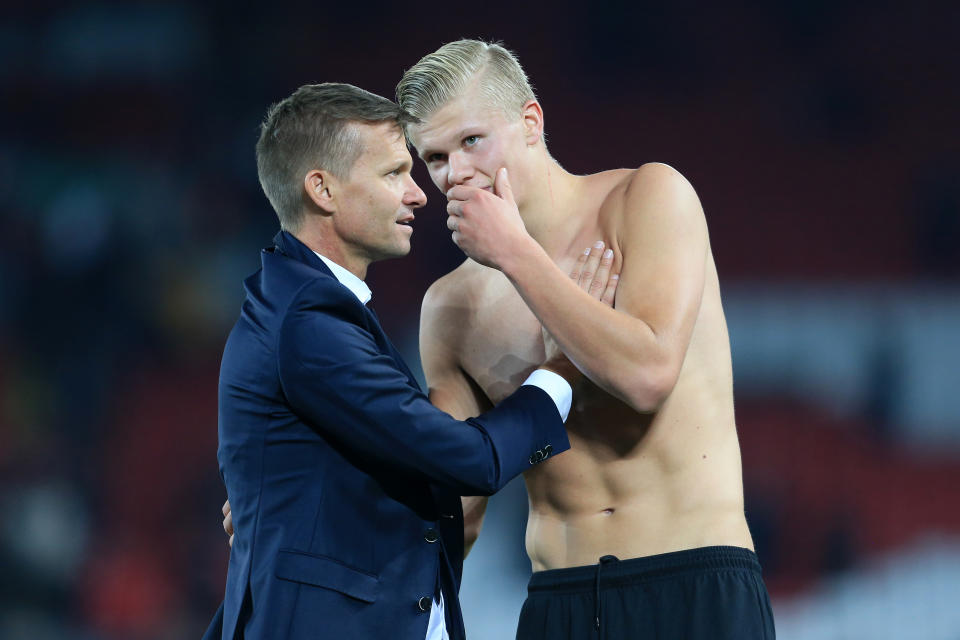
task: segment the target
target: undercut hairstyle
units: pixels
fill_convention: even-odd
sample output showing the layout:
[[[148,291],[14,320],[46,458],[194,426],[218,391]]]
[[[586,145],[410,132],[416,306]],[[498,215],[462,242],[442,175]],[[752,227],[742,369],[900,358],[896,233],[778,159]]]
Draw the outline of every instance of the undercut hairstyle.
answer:
[[[396,96],[401,108],[421,121],[426,119],[451,100],[461,96],[474,81],[479,82],[480,91],[487,106],[501,109],[508,117],[519,116],[525,102],[537,99],[526,74],[513,53],[496,42],[488,43],[478,40],[462,39],[444,45],[434,52],[425,56],[416,64],[405,72],[396,89]]]
[[[263,190],[278,216],[282,229],[296,233],[303,222],[305,201],[304,176],[313,169],[325,169],[339,178],[346,178],[362,151],[359,133],[352,124],[397,123],[399,136],[413,119],[393,101],[348,84],[325,83],[302,86],[287,98],[271,106],[262,124],[256,150],[258,176]]]

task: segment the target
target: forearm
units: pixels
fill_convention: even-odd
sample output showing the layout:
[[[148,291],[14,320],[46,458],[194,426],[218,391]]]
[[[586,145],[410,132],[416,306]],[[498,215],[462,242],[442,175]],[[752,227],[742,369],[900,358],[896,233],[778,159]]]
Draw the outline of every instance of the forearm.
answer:
[[[625,313],[616,311],[588,294],[561,271],[537,243],[532,242],[515,252],[511,260],[502,265],[502,269],[528,306],[558,342],[569,359],[594,383],[642,412],[654,411],[662,401],[667,386],[672,386],[670,351],[647,322]]]

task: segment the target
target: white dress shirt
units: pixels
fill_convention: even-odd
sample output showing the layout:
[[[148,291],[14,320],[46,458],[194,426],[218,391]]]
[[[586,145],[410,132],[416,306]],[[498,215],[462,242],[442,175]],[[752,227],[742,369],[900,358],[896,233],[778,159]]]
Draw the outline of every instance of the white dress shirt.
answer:
[[[536,386],[544,390],[554,402],[563,421],[567,419],[572,402],[572,388],[563,377],[549,370],[538,369],[530,374],[523,384]],[[372,292],[364,281],[348,270],[327,258],[319,253],[314,252],[330,269],[339,282],[350,290],[359,299],[362,304],[366,305],[372,297]],[[441,592],[438,600],[433,601],[425,640],[450,640],[445,624],[443,592]]]

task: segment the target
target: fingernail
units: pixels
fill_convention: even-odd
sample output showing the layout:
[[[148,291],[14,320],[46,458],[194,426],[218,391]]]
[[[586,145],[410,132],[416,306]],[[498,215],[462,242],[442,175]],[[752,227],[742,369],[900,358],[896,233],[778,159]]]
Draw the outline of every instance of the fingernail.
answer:
[[[588,256],[590,254],[591,250],[590,248],[586,248],[583,254]]]
[[[604,246],[604,245],[603,241],[597,241],[594,246],[594,248],[598,249],[602,249]]]
[[[615,274],[611,276],[612,281],[613,280],[617,280],[619,279],[619,275],[617,274]]]
[[[607,259],[612,257],[613,253],[612,249],[608,249],[603,253],[603,258]]]

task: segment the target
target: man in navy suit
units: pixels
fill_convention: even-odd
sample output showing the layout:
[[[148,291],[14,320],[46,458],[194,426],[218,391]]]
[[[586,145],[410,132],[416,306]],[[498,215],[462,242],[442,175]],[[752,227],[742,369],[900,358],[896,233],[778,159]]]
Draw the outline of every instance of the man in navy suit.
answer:
[[[491,495],[522,471],[570,448],[564,426],[577,372],[555,347],[547,363],[493,410],[462,422],[433,407],[366,303],[372,294],[363,281],[370,263],[409,253],[413,211],[427,200],[410,175],[412,163],[402,129],[408,118],[393,102],[346,84],[305,85],[269,110],[256,150],[260,182],[282,224],[273,246],[262,251],[262,268],[245,281],[246,299],[224,350],[219,387],[219,462],[235,525],[224,603],[205,637],[240,638],[383,638],[421,640],[465,637],[457,597],[462,568],[463,522],[460,495]]]

